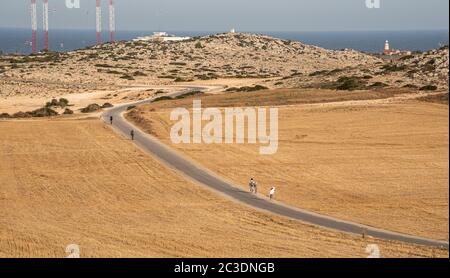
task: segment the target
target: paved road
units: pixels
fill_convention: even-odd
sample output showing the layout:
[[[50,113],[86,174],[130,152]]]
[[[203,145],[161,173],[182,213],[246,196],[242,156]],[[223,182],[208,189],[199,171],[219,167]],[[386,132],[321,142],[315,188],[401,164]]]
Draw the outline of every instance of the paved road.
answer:
[[[443,247],[448,249],[448,242],[429,239],[402,234],[341,220],[292,207],[265,199],[256,196],[240,189],[207,170],[202,168],[188,159],[181,156],[155,138],[146,134],[137,127],[125,120],[122,115],[126,111],[128,107],[132,105],[136,106],[152,102],[153,98],[131,104],[123,105],[115,107],[105,112],[102,117],[105,122],[109,123],[110,116],[113,116],[114,120],[113,126],[115,130],[125,136],[129,137],[132,129],[135,133],[135,143],[143,149],[158,158],[167,165],[196,181],[235,200],[252,207],[286,217],[330,229],[352,234],[361,235],[365,231],[368,236],[388,240],[392,240],[421,245]],[[187,90],[169,95],[173,97],[197,90],[206,90],[202,87],[183,87]]]

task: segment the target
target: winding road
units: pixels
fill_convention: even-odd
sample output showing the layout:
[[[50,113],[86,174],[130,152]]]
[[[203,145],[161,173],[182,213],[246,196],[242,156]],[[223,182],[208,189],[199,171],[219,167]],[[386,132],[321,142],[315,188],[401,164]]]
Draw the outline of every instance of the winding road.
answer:
[[[144,100],[118,106],[111,109],[102,114],[102,119],[109,124],[111,115],[114,119],[113,124],[114,131],[129,138],[131,130],[134,130],[135,136],[134,143],[150,154],[156,157],[167,166],[177,171],[183,175],[201,184],[234,200],[254,208],[325,228],[361,236],[363,232],[368,236],[380,239],[398,241],[413,244],[446,248],[448,249],[448,242],[413,236],[389,231],[347,221],[345,221],[285,205],[278,202],[274,202],[261,198],[241,189],[178,153],[167,146],[152,136],[147,134],[126,120],[123,116],[129,106],[137,106],[153,102],[154,98],[150,99]],[[208,88],[189,86],[182,86],[187,90],[169,94],[166,96],[176,97],[194,91],[204,91]]]

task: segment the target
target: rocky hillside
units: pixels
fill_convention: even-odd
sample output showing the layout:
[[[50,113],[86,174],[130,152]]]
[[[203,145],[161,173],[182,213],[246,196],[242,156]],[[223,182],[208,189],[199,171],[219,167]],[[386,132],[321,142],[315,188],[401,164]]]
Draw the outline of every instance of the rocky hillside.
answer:
[[[225,78],[258,78],[263,85],[270,87],[311,87],[355,89],[391,87],[414,87],[418,88],[429,85],[437,86],[439,89],[448,88],[448,47],[426,53],[405,57],[394,62],[386,61],[377,57],[352,50],[333,51],[300,43],[253,34],[227,33],[198,38],[180,42],[121,42],[103,45],[67,53],[48,53],[26,56],[0,56],[0,75],[3,88],[8,88],[9,96],[19,92],[17,88],[24,90],[33,90],[33,86],[26,83],[19,87],[10,83],[24,81],[41,82],[61,92],[91,90],[95,88],[108,88],[112,89],[116,86],[139,84],[153,85]]]
[[[448,91],[448,84],[449,64],[448,59],[449,51],[447,46],[443,48],[396,58],[383,60],[372,64],[367,64],[364,66],[350,66],[331,71],[327,70],[322,70],[308,74],[300,74],[284,78],[274,82],[278,87],[314,87],[346,90],[392,88],[404,88],[431,91]]]
[[[93,48],[60,54],[50,53],[34,56],[3,58],[2,72],[4,76],[57,81],[74,81],[82,83],[104,82],[111,83],[127,83],[127,81],[142,80],[154,82],[157,78],[167,82],[197,80],[205,80],[219,78],[262,78],[283,77],[303,73],[308,73],[320,70],[331,70],[351,66],[360,67],[374,65],[379,59],[352,50],[342,51],[333,51],[300,43],[251,34],[233,34],[229,33],[193,39],[181,42],[121,42],[113,45],[107,44]]]
[[[397,67],[401,68],[405,68],[407,75],[413,79],[418,79],[426,83],[431,83],[436,82],[435,79],[448,82],[449,66],[449,50],[448,46],[439,49],[433,50],[423,53],[404,57],[397,63]]]

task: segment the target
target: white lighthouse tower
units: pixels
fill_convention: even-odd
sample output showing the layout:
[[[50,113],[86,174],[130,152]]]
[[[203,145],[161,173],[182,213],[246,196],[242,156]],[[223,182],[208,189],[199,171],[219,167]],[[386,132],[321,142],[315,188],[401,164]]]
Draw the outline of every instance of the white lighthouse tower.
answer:
[[[388,40],[386,40],[384,48],[385,53],[391,52],[390,51],[390,45]]]

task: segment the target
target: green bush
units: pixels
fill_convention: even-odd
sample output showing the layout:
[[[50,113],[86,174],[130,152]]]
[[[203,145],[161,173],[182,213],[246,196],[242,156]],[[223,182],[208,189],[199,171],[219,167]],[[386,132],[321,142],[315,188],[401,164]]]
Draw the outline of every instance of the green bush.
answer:
[[[439,88],[437,86],[433,85],[428,85],[421,87],[420,90],[423,91],[435,91]]]
[[[195,96],[203,95],[204,93],[200,91],[193,91],[191,92],[177,96],[177,97],[174,98],[176,99],[183,99],[188,97]]]
[[[338,79],[335,85],[334,85],[336,90],[345,90],[349,91],[361,89],[364,89],[366,83],[359,78],[354,76],[350,77],[344,76]]]
[[[327,74],[330,72],[327,70],[319,70],[321,71],[316,71],[309,74],[310,77],[318,76]]]
[[[388,73],[393,72],[403,71],[407,69],[408,68],[404,65],[399,66],[399,65],[388,64],[381,67],[384,73]]]
[[[228,92],[251,92],[263,90],[267,90],[270,89],[266,87],[261,85],[255,85],[257,86],[249,87],[251,86],[246,86],[239,88],[232,87],[226,90]]]
[[[46,117],[57,116],[58,114],[58,113],[50,108],[46,107],[45,107],[32,111],[33,112],[28,112],[31,116],[36,117]]]
[[[370,84],[370,88],[381,88],[388,87],[388,85],[382,82],[377,82],[373,83],[371,86]]]
[[[122,79],[131,80],[135,80],[133,76],[126,74],[120,77]]]
[[[416,89],[419,87],[413,84],[407,84],[403,86],[403,88]]]
[[[168,100],[173,100],[173,98],[168,96],[161,96],[163,97],[159,97],[152,101],[155,102],[156,102]]]

